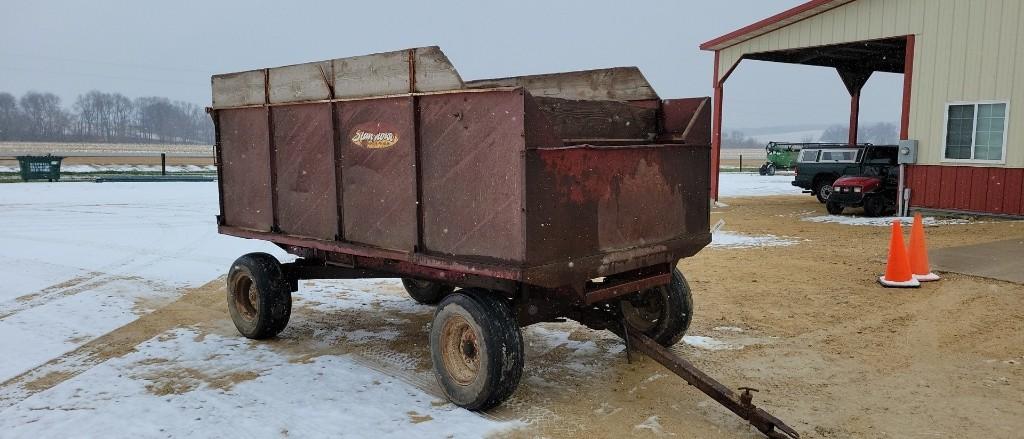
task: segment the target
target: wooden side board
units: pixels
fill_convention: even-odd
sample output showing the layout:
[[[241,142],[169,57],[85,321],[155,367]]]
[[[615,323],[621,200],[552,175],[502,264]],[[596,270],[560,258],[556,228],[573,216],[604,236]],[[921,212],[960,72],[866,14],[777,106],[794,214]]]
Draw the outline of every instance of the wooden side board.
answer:
[[[522,86],[534,96],[581,100],[615,100],[624,101],[659,100],[657,94],[637,67],[617,67],[613,68],[559,73],[478,80],[466,82],[466,86],[472,88],[482,88]]]
[[[269,103],[273,104],[392,95],[414,92],[429,92],[460,89],[464,87],[461,77],[444,53],[436,46],[403,50],[359,56],[212,76],[212,99],[214,108],[225,108]]]
[[[546,117],[554,130],[561,139],[572,142],[580,142],[590,139],[636,139],[649,140],[654,138],[658,132],[656,108],[645,108],[632,105],[628,102],[596,100],[576,100],[546,97],[535,97],[535,102]]]

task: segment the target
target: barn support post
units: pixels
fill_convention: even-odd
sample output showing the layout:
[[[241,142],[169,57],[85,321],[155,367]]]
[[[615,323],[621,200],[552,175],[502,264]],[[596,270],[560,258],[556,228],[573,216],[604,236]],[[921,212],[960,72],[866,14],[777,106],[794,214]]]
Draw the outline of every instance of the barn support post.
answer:
[[[915,46],[915,35],[908,35],[906,38],[906,44],[904,60],[904,69],[902,105],[900,129],[900,139],[905,140],[909,139],[910,107],[912,87]]]
[[[722,117],[723,89],[722,89],[724,80],[720,80],[719,75],[719,69],[720,51],[715,51],[713,75],[713,99],[712,130],[710,166],[710,195],[713,202],[718,202],[719,182],[719,174],[721,143]]]
[[[712,146],[710,161],[711,163],[711,197],[713,201],[717,201],[719,197],[719,173],[721,149],[722,113],[723,91],[722,83],[715,86],[713,98],[714,102],[713,113]]]
[[[906,42],[904,60],[904,71],[902,104],[900,126],[900,140],[909,140],[910,105],[912,86],[915,45],[915,35],[911,34],[906,37]],[[910,194],[906,194],[914,189],[906,186],[906,165],[902,163],[899,166],[897,209],[900,215],[904,216],[908,215],[910,206]]]
[[[860,90],[851,94],[850,114],[850,118],[848,134],[848,142],[851,146],[858,144],[859,115]]]
[[[848,141],[850,145],[856,145],[858,141],[859,107],[860,95],[862,89],[874,71],[845,66],[835,68],[851,96],[851,106]]]

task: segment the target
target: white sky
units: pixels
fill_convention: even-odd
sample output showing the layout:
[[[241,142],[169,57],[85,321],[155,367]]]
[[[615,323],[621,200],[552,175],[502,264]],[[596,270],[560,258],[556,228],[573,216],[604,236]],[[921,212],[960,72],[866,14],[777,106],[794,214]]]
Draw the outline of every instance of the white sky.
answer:
[[[471,79],[627,65],[639,66],[663,98],[711,95],[713,53],[698,50],[698,44],[803,2],[799,0],[646,1],[415,1],[382,0],[358,2],[322,1],[286,2],[252,1],[38,1],[0,0],[0,90],[19,95],[29,90],[55,92],[69,107],[77,95],[94,89],[135,97],[154,95],[209,105],[209,75],[435,44],[441,46],[465,79]],[[847,123],[850,100],[834,69],[744,61],[726,84],[725,129],[813,123]],[[876,74],[862,93],[861,122],[899,121],[902,75]]]

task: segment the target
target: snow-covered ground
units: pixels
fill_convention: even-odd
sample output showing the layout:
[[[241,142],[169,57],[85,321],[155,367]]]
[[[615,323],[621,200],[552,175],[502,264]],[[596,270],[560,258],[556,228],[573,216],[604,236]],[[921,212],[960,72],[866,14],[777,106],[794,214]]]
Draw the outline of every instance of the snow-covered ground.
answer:
[[[264,346],[240,337],[204,336],[189,328],[179,328],[140,344],[134,352],[110,360],[52,388],[32,396],[0,413],[0,436],[14,432],[19,437],[108,437],[113,430],[120,437],[195,437],[214,438],[237,437],[357,437],[398,438],[421,437],[476,437],[508,426],[450,405],[400,380],[365,367],[346,356],[319,356],[301,364]]]
[[[715,248],[742,248],[765,247],[772,247],[793,245],[799,242],[795,239],[783,237],[778,237],[774,235],[748,235],[739,233],[723,231],[717,231],[712,234],[712,242],[708,247]]]
[[[432,311],[403,295],[399,281],[379,279],[302,282],[289,328],[274,342],[253,342],[236,335],[223,311],[214,312],[216,322],[171,319],[172,325],[155,325],[153,316],[185,302],[185,314],[201,311],[187,293],[221,276],[236,256],[260,250],[288,259],[277,247],[264,242],[225,237],[216,233],[217,183],[36,183],[0,185],[0,354],[0,437],[102,436],[116,423],[119,435],[147,437],[301,436],[305,437],[419,437],[479,437],[520,427],[519,418],[496,418],[459,409],[442,399],[423,356],[409,353],[409,349],[426,349],[421,339]],[[559,355],[565,349],[581,361],[558,361],[559,373],[585,378],[606,372],[607,365],[621,355],[622,344],[616,339],[577,340],[564,327],[536,325],[524,332],[531,356]],[[788,176],[723,173],[721,188],[722,197],[799,194]],[[687,335],[684,345],[706,351],[738,349],[770,341],[749,337],[738,327],[720,327],[709,333]],[[711,248],[726,249],[795,245],[800,238],[717,230]],[[111,336],[136,327],[145,329],[121,352],[115,348],[126,339]]]
[[[774,176],[762,176],[755,173],[744,173],[724,172],[719,175],[719,196],[723,198],[734,197],[766,196],[777,195],[800,195],[802,190],[796,186],[792,186],[793,176],[778,174]]]
[[[216,233],[217,192],[215,183],[38,183],[0,185],[0,388],[0,437],[96,437],[110,435],[141,437],[228,437],[233,436],[364,437],[371,433],[379,437],[478,437],[517,426],[517,422],[496,420],[454,407],[418,386],[373,369],[349,354],[341,352],[303,359],[245,339],[232,332],[210,333],[208,329],[178,326],[156,331],[122,354],[105,357],[94,352],[109,346],[89,343],[118,332],[183,297],[186,291],[220,277],[238,255],[259,250],[286,257],[278,248],[267,243],[223,236]],[[332,295],[318,294],[316,300],[306,297],[307,313],[323,308],[356,309],[374,304],[412,312],[420,307],[407,298],[374,298],[374,288],[399,288],[394,281],[361,280],[332,285]],[[399,332],[340,330],[312,337],[330,348],[340,339],[348,343],[386,341]],[[315,283],[302,289],[318,292]]]
[[[220,275],[237,256],[253,251],[283,252],[263,242],[234,239],[215,233],[216,186],[209,183],[128,183],[120,184],[70,183],[0,184],[0,277],[5,280],[0,295],[0,352],[10,353],[0,365],[0,383],[129,322],[140,313],[176,299],[184,288],[199,286]]]
[[[899,220],[904,226],[912,224],[914,217],[872,217],[848,215],[823,215],[817,216],[802,217],[802,220],[811,222],[826,223],[833,223],[846,225],[863,226],[890,226],[894,221]],[[960,218],[948,218],[922,217],[922,224],[927,227],[929,226],[950,225],[969,224],[974,221]]]

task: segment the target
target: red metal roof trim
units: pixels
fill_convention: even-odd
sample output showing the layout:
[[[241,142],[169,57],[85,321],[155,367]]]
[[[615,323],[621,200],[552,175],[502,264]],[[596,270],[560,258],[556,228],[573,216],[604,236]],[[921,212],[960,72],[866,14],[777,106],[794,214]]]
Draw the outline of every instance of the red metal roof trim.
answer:
[[[854,1],[855,0],[812,0],[785,11],[729,33],[708,41],[700,45],[700,50],[720,50],[775,30]]]

